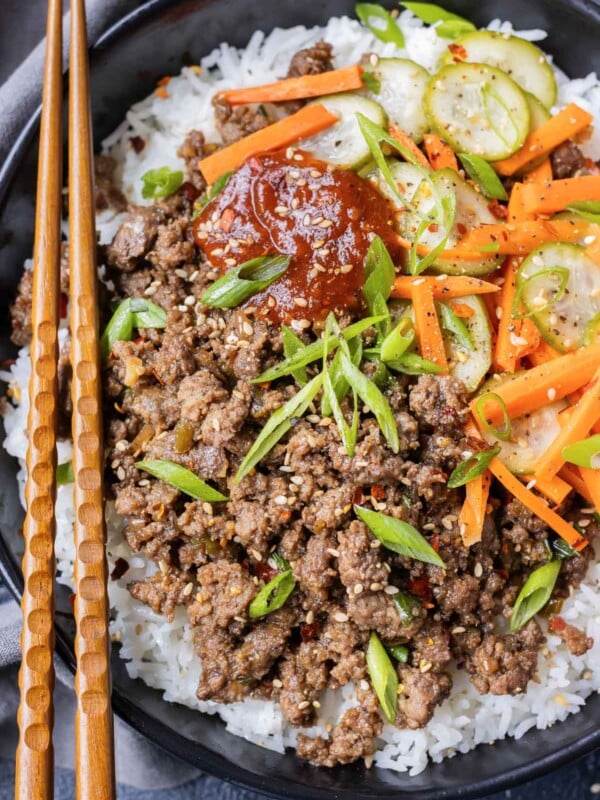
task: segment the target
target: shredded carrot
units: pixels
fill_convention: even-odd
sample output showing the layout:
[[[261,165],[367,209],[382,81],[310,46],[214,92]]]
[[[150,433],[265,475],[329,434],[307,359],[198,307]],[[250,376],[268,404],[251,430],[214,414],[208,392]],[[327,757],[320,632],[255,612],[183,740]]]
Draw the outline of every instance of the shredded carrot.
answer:
[[[505,255],[527,255],[542,244],[549,242],[574,242],[586,237],[594,226],[584,220],[559,219],[561,220],[528,220],[504,224],[486,224],[473,229],[462,238],[452,250],[445,251],[445,257],[449,257],[448,253],[459,256],[462,249],[470,253],[479,251],[479,258],[484,257],[481,248],[495,246],[494,254]]]
[[[516,275],[520,262],[519,258],[508,258],[504,268],[504,280],[501,291],[500,300],[498,307],[498,325],[496,342],[493,361],[494,369],[498,372],[514,373],[520,366],[518,357],[519,345],[519,338],[521,330],[521,320],[511,318],[516,291]]]
[[[493,392],[503,399],[509,418],[515,418],[540,408],[555,400],[561,399],[588,383],[596,373],[600,359],[600,345],[590,345],[530,369],[495,387]],[[492,407],[484,409],[487,417],[492,423],[502,423],[502,412],[494,403]],[[472,412],[476,415],[475,401],[471,401]]]
[[[481,540],[491,481],[491,474],[487,471],[470,481],[465,485],[466,495],[458,519],[459,528],[463,542],[467,548]]]
[[[590,469],[582,467],[578,467],[578,469],[591,501],[600,514],[600,470],[594,469]]]
[[[248,88],[226,90],[218,95],[226,100],[231,106],[256,103],[274,103],[315,97],[359,89],[363,88],[362,69],[359,65],[351,66],[318,74],[312,74],[289,78],[272,83]]]
[[[535,481],[535,489],[552,501],[559,507],[571,491],[573,487],[565,480],[556,475],[552,480],[546,481],[537,479],[535,475],[524,475],[520,476],[527,485],[532,481]]]
[[[559,474],[561,478],[571,485],[574,490],[589,503],[593,504],[593,501],[581,474],[578,467],[568,463],[565,463]]]
[[[455,154],[451,147],[435,134],[425,134],[423,141],[426,154],[432,169],[437,170],[448,168],[458,171],[459,167]]]
[[[541,336],[539,330],[531,318],[524,317],[521,321],[521,327],[519,337],[521,341],[517,346],[517,357],[521,360],[537,350],[541,340]]]
[[[527,214],[552,214],[563,210],[573,203],[585,201],[600,201],[600,174],[596,174],[546,182],[545,184],[532,183],[524,185],[521,191],[523,206]]]
[[[541,339],[536,349],[531,352],[527,355],[528,360],[531,366],[537,366],[548,362],[560,357],[560,352],[555,349],[544,340]]]
[[[545,158],[541,163],[528,171],[523,177],[523,183],[544,183],[552,180],[553,175],[551,162],[549,158]]]
[[[564,447],[586,437],[593,426],[600,419],[600,366],[594,374],[592,381],[575,407],[572,408],[559,433],[541,457],[535,471],[536,477],[545,480],[551,480],[558,472],[565,462],[561,455]]]
[[[571,525],[560,517],[557,513],[550,509],[543,499],[538,497],[526,488],[502,463],[498,458],[492,458],[489,468],[492,473],[504,486],[509,492],[534,514],[542,520],[571,546],[578,551],[583,549],[590,543],[579,534]]]
[[[418,340],[422,357],[431,361],[441,367],[444,373],[448,373],[448,366],[444,348],[444,342],[435,305],[433,289],[427,281],[418,279],[412,283],[412,297],[415,322],[415,330]]]
[[[474,309],[468,305],[452,301],[447,304],[452,310],[459,318],[468,319],[475,315]]]
[[[515,183],[510,193],[508,205],[508,222],[513,223],[525,220],[534,216],[526,208],[524,203],[525,183]],[[539,184],[533,184],[537,186]]]
[[[425,168],[430,169],[430,164],[426,157],[410,136],[398,126],[391,122],[388,125],[388,133],[401,145],[412,154],[418,163]]]
[[[242,139],[216,152],[201,160],[198,166],[209,185],[227,172],[236,169],[250,157],[262,152],[287,146],[303,138],[313,135],[337,122],[338,118],[321,105],[307,105],[297,112]]]
[[[405,276],[400,276],[396,278],[391,294],[394,299],[411,299],[413,286],[417,282],[423,282],[431,288],[435,299],[446,299],[462,297],[467,295],[493,293],[498,292],[500,288],[493,284],[474,277],[441,275],[437,276],[421,276],[417,277]]]
[[[593,122],[593,117],[579,106],[571,102],[557,114],[549,119],[527,137],[521,148],[510,157],[494,163],[494,167],[499,174],[506,176],[513,175],[532,161],[551,152],[560,144],[586,128]]]

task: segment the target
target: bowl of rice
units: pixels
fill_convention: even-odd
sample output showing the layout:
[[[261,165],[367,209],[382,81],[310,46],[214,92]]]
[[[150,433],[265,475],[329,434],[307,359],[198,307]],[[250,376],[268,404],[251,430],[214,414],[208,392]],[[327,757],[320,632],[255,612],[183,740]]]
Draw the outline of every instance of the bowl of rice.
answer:
[[[394,245],[381,222],[385,191],[377,192],[371,155],[351,124],[336,136],[318,130],[302,144],[238,161],[223,181],[226,147],[313,108],[292,97],[258,102],[252,88],[338,71],[345,81],[359,63],[363,83],[348,108],[380,131],[395,114],[413,139],[434,165],[427,135],[447,140],[462,162],[459,182],[489,193],[478,221],[496,225],[515,182],[508,180],[495,200],[473,154],[497,146],[489,161],[506,164],[538,124],[573,106],[592,127],[565,149],[553,148],[551,175],[556,181],[595,176],[600,155],[599,7],[581,0],[447,2],[434,18],[416,4],[376,7],[336,0],[311,4],[201,0],[149,0],[103,35],[91,52],[91,82],[96,151],[99,272],[106,297],[106,356],[107,539],[114,712],[165,750],[212,774],[271,796],[300,798],[469,797],[500,790],[549,771],[597,748],[600,680],[600,565],[594,552],[595,519],[590,501],[565,506],[552,533],[497,489],[487,508],[520,564],[512,567],[506,552],[484,553],[485,526],[452,574],[460,592],[445,588],[441,557],[452,563],[450,535],[466,536],[454,507],[465,486],[437,496],[435,468],[447,474],[485,453],[508,464],[524,453],[502,450],[502,430],[483,419],[489,449],[455,434],[486,379],[501,385],[497,370],[480,355],[496,341],[473,323],[486,309],[478,299],[450,304],[455,336],[469,336],[478,355],[470,372],[454,349],[450,377],[438,377],[422,349],[402,374],[401,392],[385,394],[401,439],[396,446],[384,413],[361,423],[354,442],[333,408],[292,405],[321,376],[310,359],[282,371],[294,353],[318,341],[325,375],[331,342],[351,362],[357,349],[323,313],[314,342],[304,317],[320,314],[314,291],[304,294],[291,262],[261,263],[296,290],[268,303],[268,283],[257,285],[242,314],[213,297],[222,272],[257,257],[247,226],[228,220],[226,248],[216,234],[232,197],[239,199],[253,178],[254,158],[275,176],[285,169],[288,206],[273,202],[281,227],[310,189],[322,200],[297,224],[313,228],[312,251],[319,251],[338,228],[323,210],[327,196],[362,210],[364,224],[337,265],[336,276],[352,295],[353,256]],[[38,114],[21,134],[0,172],[0,269],[6,313],[2,332],[3,446],[1,452],[0,569],[19,598],[29,378],[27,273],[32,239]],[[452,70],[464,61],[492,63],[488,52],[465,58],[480,36],[485,49],[516,55],[497,79],[496,92],[527,82],[527,125],[519,144],[503,153],[507,132],[487,125],[471,148],[439,88],[452,92]],[[72,498],[68,466],[71,455],[67,418],[58,448],[57,538],[57,651],[74,672]],[[510,616],[526,577],[551,565],[562,572],[547,611],[518,625]],[[412,326],[400,288],[387,332],[367,298],[372,323],[359,348],[378,357],[393,326],[401,339]],[[389,561],[371,556],[389,546],[380,521],[395,518],[413,523],[425,533]],[[250,435],[288,404],[292,420],[279,443],[253,459]],[[468,275],[476,282],[500,268],[498,252],[488,245]],[[346,375],[368,417],[378,401],[348,364]],[[384,98],[388,79],[402,80],[410,69],[409,91],[398,106]],[[68,411],[67,297],[60,339]],[[139,338],[115,330],[125,303]],[[348,95],[338,94],[319,108],[346,114]],[[351,298],[337,317],[343,331],[356,321]],[[473,622],[472,592],[480,605],[497,603]],[[517,100],[507,123],[512,134],[522,121]],[[312,253],[311,281],[319,282],[322,258]],[[539,63],[519,70],[520,49]],[[377,623],[397,608],[403,624]],[[502,635],[493,627],[503,614],[511,625]],[[190,482],[190,470],[219,487]],[[196,336],[194,355],[184,349],[185,336]],[[277,388],[282,375],[303,389]],[[562,544],[563,526],[581,536]],[[266,293],[265,314],[255,322],[254,313]],[[568,354],[562,329],[553,344]],[[385,688],[393,664],[393,700]],[[399,509],[418,504],[420,517]],[[240,671],[241,654],[255,666]],[[229,499],[231,511],[214,511]],[[450,113],[450,127],[436,120]]]

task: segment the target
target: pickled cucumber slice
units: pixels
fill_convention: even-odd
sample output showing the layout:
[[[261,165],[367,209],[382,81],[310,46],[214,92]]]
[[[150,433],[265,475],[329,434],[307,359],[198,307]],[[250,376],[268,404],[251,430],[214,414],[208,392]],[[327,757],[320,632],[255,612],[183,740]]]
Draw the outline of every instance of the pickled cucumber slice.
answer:
[[[428,129],[428,122],[423,105],[423,98],[430,76],[426,70],[415,62],[408,59],[394,58],[378,59],[376,66],[366,65],[364,70],[374,74],[379,86],[378,92],[370,92],[369,96],[383,107],[390,120],[399,125],[415,142],[419,143]]]

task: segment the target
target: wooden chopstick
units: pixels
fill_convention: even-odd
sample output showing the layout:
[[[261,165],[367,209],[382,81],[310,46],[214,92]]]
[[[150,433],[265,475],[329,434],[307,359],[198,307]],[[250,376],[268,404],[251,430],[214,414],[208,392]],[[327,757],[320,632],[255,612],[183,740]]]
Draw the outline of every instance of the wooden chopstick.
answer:
[[[98,327],[99,319],[97,296],[96,239],[94,205],[93,156],[86,29],[84,0],[71,0],[69,111],[69,209],[71,329],[73,378],[72,383],[73,417],[72,421],[75,523],[75,617],[77,629],[75,644],[77,663],[75,686],[77,698],[75,725],[76,793],[78,800],[106,800],[115,796],[113,729],[110,695],[110,643],[108,631],[107,570],[105,551],[105,531],[103,501],[103,466],[101,380]]]
[[[29,440],[27,453],[26,516],[23,531],[25,542],[23,565],[24,586],[21,605],[23,615],[22,660],[19,673],[20,701],[18,713],[19,737],[16,759],[15,797],[24,800],[39,800],[53,797],[53,747],[52,743],[54,670],[53,665],[54,633],[54,554],[56,475],[57,374],[59,303],[60,237],[62,168],[62,0],[48,0],[47,40],[40,136],[34,251],[32,306],[31,376],[29,386],[30,405],[28,422]]]

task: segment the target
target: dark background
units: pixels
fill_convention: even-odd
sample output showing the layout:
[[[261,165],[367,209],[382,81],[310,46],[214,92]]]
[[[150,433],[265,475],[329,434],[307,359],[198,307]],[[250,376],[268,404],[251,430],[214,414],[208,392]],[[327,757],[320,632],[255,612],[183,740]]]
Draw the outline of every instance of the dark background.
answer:
[[[45,0],[0,0],[0,85],[4,82],[18,64],[42,38],[45,26]],[[513,790],[493,796],[489,800],[589,800],[595,796],[600,797],[600,752],[538,780]],[[183,786],[180,795],[181,799],[197,800],[260,800],[261,795],[237,790],[213,778],[203,778]],[[71,783],[65,774],[65,781],[58,780],[56,800],[69,800]],[[153,800],[163,793],[148,791],[129,791],[125,792],[131,800]],[[130,10],[141,4],[140,0],[122,0],[123,10]],[[0,780],[0,800],[4,795],[5,780]],[[7,768],[12,771],[12,764]],[[174,795],[168,792],[170,798]]]

